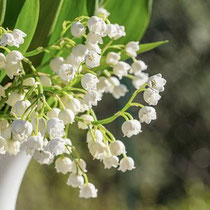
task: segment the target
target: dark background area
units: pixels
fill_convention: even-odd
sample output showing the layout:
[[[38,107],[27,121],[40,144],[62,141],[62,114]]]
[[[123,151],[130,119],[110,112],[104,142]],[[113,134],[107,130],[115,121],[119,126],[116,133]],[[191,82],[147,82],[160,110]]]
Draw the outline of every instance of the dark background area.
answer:
[[[149,125],[143,125],[143,133],[131,139],[122,138],[122,134],[120,130],[121,120],[108,126],[113,132],[117,138],[122,140],[126,145],[129,156],[134,157],[136,169],[124,174],[114,169],[104,170],[102,164],[92,159],[87,150],[85,142],[85,133],[79,133],[72,127],[71,139],[73,143],[77,145],[88,165],[89,176],[91,181],[99,188],[98,199],[84,200],[78,198],[78,190],[73,189],[65,184],[67,177],[56,173],[53,166],[41,166],[34,161],[31,162],[22,185],[18,202],[18,210],[69,210],[88,209],[95,210],[169,210],[210,210],[210,176],[209,172],[210,158],[210,76],[210,0],[183,0],[169,1],[159,0],[154,2],[151,22],[142,42],[143,43],[169,39],[170,43],[139,57],[149,65],[148,72],[152,75],[160,72],[167,81],[166,90],[162,95],[162,99],[156,107],[158,119]],[[130,95],[128,95],[119,102],[107,95],[96,111],[100,118],[110,116],[124,104]],[[130,85],[129,81],[124,82]],[[137,109],[133,113],[137,114]]]

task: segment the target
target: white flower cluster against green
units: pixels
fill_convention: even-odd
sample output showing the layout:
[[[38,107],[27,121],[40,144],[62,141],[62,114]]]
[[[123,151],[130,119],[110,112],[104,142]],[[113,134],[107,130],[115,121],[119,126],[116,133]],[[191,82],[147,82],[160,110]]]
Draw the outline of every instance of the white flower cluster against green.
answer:
[[[84,16],[79,17],[72,21],[64,21],[63,30],[59,39],[52,45],[45,48],[41,47],[24,54],[17,50],[11,50],[10,46],[17,47],[24,43],[25,33],[17,29],[11,31],[1,28],[3,32],[0,37],[0,47],[2,51],[0,55],[0,70],[5,72],[8,77],[4,78],[0,86],[0,154],[17,155],[19,151],[23,150],[40,164],[55,164],[55,168],[58,173],[69,174],[67,185],[79,189],[79,197],[84,198],[97,198],[97,190],[93,184],[88,181],[86,162],[81,157],[76,147],[70,139],[71,129],[70,124],[78,123],[78,129],[87,130],[86,143],[91,156],[102,163],[105,169],[116,168],[123,172],[135,169],[134,160],[128,156],[125,146],[121,140],[116,140],[112,133],[104,126],[120,117],[125,118],[121,128],[123,136],[129,138],[142,132],[141,123],[149,124],[156,119],[156,111],[152,106],[156,105],[161,98],[160,92],[164,91],[165,80],[160,73],[150,77],[146,72],[147,66],[143,61],[136,58],[140,48],[139,42],[131,41],[124,45],[113,42],[126,35],[124,26],[110,23],[108,19],[109,13],[104,9],[100,8],[95,16],[90,17]],[[131,80],[136,90],[122,109],[108,118],[98,120],[93,109],[102,99],[104,94],[112,94],[115,100],[125,96],[129,89],[120,80],[125,77]],[[49,53],[56,50],[54,56],[46,65],[42,64],[35,68],[29,58],[43,52]],[[139,107],[138,119],[134,119],[127,110],[132,107]],[[142,93],[146,105],[140,104],[137,100],[133,101],[139,93]],[[42,69],[50,67],[50,73],[43,73]],[[67,57],[59,57],[63,52],[68,52]],[[132,59],[131,66],[123,60]],[[102,110],[106,111],[106,106]]]

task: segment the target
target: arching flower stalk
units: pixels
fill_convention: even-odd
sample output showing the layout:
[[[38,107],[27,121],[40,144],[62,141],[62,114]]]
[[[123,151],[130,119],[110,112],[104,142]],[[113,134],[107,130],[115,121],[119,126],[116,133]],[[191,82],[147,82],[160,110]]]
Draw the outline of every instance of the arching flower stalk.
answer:
[[[121,140],[116,140],[112,133],[105,126],[120,117],[124,119],[122,126],[122,135],[129,138],[142,132],[141,123],[149,123],[157,118],[155,109],[151,106],[157,105],[161,97],[160,92],[164,91],[166,80],[159,74],[149,77],[149,73],[145,73],[147,66],[142,60],[138,60],[137,56],[141,49],[140,44],[134,40],[123,45],[115,44],[115,41],[126,35],[125,27],[110,23],[108,17],[109,13],[104,9],[100,9],[99,16],[81,16],[72,21],[65,21],[59,39],[51,45],[46,47],[40,47],[23,55],[17,48],[24,43],[24,39],[27,35],[19,29],[10,30],[1,28],[0,43],[0,70],[5,72],[7,76],[1,83],[0,90],[0,154],[17,155],[21,146],[29,156],[30,155],[41,164],[55,164],[55,168],[58,173],[69,174],[67,184],[80,190],[79,196],[85,198],[97,197],[97,190],[93,184],[89,182],[87,174],[86,163],[82,158],[68,135],[70,124],[77,123],[79,129],[87,130],[87,146],[92,157],[102,162],[107,169],[114,167],[123,172],[135,169],[134,160],[127,156],[126,148]],[[131,80],[136,90],[123,108],[113,115],[105,119],[98,119],[94,112],[94,108],[103,98],[103,94],[111,94],[114,98],[118,99],[126,95],[129,90],[120,80],[125,77]],[[52,55],[51,51],[55,52],[51,60],[36,67],[31,63],[30,58],[44,52]],[[134,107],[139,107],[139,119],[134,119],[127,109]],[[135,101],[135,97],[142,93],[146,105]],[[129,57],[133,61],[131,65],[125,62]],[[42,71],[46,68],[50,68],[49,72]],[[63,52],[68,52],[67,56],[63,57]],[[11,46],[15,47],[15,50],[11,50]]]

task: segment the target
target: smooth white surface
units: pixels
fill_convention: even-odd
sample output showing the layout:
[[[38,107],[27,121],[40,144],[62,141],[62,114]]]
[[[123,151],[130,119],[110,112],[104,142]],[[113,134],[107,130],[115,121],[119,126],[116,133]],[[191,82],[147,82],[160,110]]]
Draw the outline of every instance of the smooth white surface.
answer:
[[[25,152],[21,151],[20,151],[17,156],[9,156],[8,154],[0,156],[0,210],[15,210],[16,206],[16,202],[19,190],[24,174],[29,163],[31,159],[31,157],[30,156],[25,154]]]

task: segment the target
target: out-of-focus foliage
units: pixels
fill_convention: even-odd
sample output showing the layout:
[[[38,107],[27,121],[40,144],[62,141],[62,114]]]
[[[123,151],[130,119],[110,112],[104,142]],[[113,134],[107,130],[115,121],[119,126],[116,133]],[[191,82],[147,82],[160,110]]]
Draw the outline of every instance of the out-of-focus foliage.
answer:
[[[91,178],[99,189],[98,199],[86,200],[79,199],[76,191],[65,185],[67,177],[56,174],[53,167],[42,167],[32,161],[22,185],[18,202],[18,210],[58,210],[75,210],[79,209],[92,210],[186,210],[210,210],[210,176],[209,172],[210,160],[210,96],[209,92],[210,76],[209,59],[210,53],[209,18],[210,1],[204,0],[195,1],[189,0],[170,1],[160,0],[154,2],[151,23],[147,32],[142,42],[150,42],[168,39],[170,44],[154,51],[140,56],[149,66],[149,72],[154,73],[161,72],[168,82],[163,97],[158,107],[158,119],[149,126],[143,126],[144,133],[132,140],[123,139],[128,149],[128,154],[134,157],[136,164],[136,170],[123,174],[114,170],[104,170],[101,164],[97,161],[93,161],[88,152],[86,158]],[[100,104],[107,110],[98,108],[98,113],[102,118],[109,115],[119,109],[116,102],[107,95],[107,104]],[[88,151],[85,147],[85,133],[76,133],[72,127],[71,139],[81,150]],[[120,122],[110,125],[117,138],[122,139],[122,134],[119,131]],[[127,14],[127,18],[132,15],[132,11]],[[121,101],[119,107],[126,101]]]

